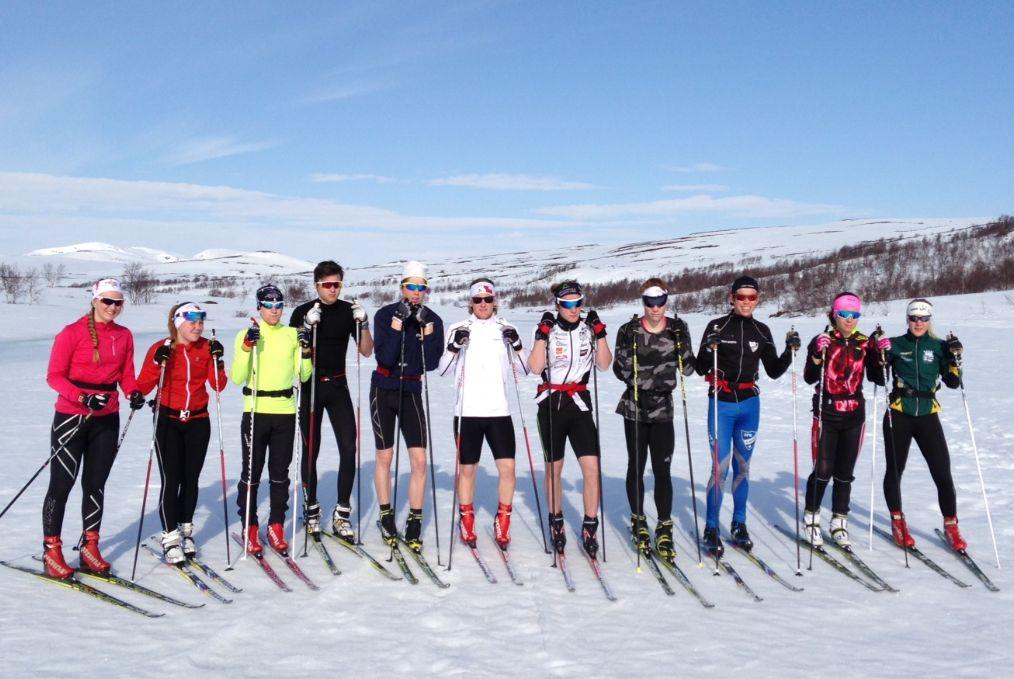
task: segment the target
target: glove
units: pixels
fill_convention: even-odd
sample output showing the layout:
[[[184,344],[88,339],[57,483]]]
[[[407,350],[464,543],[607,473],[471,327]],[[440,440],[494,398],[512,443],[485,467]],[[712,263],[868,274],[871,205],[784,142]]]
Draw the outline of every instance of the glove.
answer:
[[[321,318],[321,311],[319,302],[316,302],[305,314],[303,322],[303,327],[307,328],[311,328],[319,323]]]
[[[244,344],[248,347],[252,347],[257,344],[260,338],[260,332],[259,325],[254,324],[248,329],[244,338]]]
[[[134,390],[129,395],[129,405],[131,410],[134,411],[141,409],[145,404],[145,398],[139,390]]]
[[[822,354],[830,346],[831,342],[830,336],[826,333],[821,333],[816,340],[815,348],[818,354]]]
[[[415,317],[418,322],[420,326],[426,325],[428,321],[427,320],[430,312],[427,308],[421,305],[412,305],[414,311]]]
[[[890,350],[892,345],[890,339],[886,337],[882,328],[878,326],[876,330],[870,335],[870,342],[880,351],[885,352]]]
[[[793,351],[799,350],[801,347],[801,339],[799,333],[793,329],[786,333],[786,347]]]
[[[361,325],[367,323],[368,319],[368,315],[365,309],[356,301],[354,301],[351,306],[352,314],[355,321]]]
[[[606,326],[604,322],[602,322],[596,310],[592,310],[588,312],[585,320],[591,328],[596,339],[604,339],[606,336]]]
[[[446,348],[453,353],[457,353],[468,344],[470,333],[470,328],[462,326],[458,328],[454,331]]]
[[[705,337],[704,344],[709,347],[713,350],[719,346],[721,342],[721,337],[719,332],[715,330],[711,330]]]
[[[164,344],[157,348],[153,356],[153,361],[159,365],[163,365],[169,359],[171,352],[171,346]]]
[[[963,350],[963,346],[956,336],[950,333],[946,341],[948,349],[953,356],[960,356]]]
[[[553,313],[546,311],[543,315],[537,327],[536,334],[536,339],[547,340],[553,328],[556,324],[556,318]]]
[[[81,403],[87,408],[92,411],[97,411],[103,409],[108,403],[110,397],[108,393],[93,393],[84,395],[81,399]]]
[[[515,351],[520,351],[522,348],[522,343],[516,328],[509,326],[502,327],[502,334],[503,338],[511,347]]]
[[[297,340],[301,348],[308,349],[311,345],[312,332],[310,328],[305,325],[297,331]]]
[[[224,355],[224,348],[222,344],[216,339],[212,339],[209,343],[209,351],[212,357],[217,359],[221,359]]]

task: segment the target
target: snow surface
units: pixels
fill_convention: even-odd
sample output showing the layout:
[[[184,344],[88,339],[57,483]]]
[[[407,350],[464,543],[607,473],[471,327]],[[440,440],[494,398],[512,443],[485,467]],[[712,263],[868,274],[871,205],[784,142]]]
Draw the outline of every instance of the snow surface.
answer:
[[[1014,565],[1014,467],[1008,418],[1014,403],[1003,369],[1014,291],[935,299],[937,332],[957,331],[966,347],[968,397],[1004,570],[996,570],[960,395],[945,389],[941,416],[951,451],[962,528],[974,555],[1002,592],[989,593],[937,543],[931,529],[941,524],[933,484],[919,455],[913,449],[903,484],[906,511],[921,548],[973,588],[962,591],[915,561],[905,570],[902,553],[878,538],[868,554],[863,529],[869,504],[873,439],[868,436],[856,472],[852,520],[854,538],[873,567],[901,593],[871,593],[818,562],[795,579],[795,547],[769,526],[792,524],[792,398],[788,374],[776,382],[761,377],[762,419],[752,467],[750,523],[760,557],[806,590],[788,592],[735,553],[728,558],[765,601],[753,603],[728,579],[696,565],[686,452],[679,421],[673,470],[679,563],[716,609],[705,610],[673,581],[676,596],[666,597],[646,569],[638,574],[624,535],[628,516],[623,481],[626,457],[620,418],[613,413],[622,385],[608,372],[599,374],[605,501],[605,572],[620,600],[609,603],[574,548],[569,562],[578,590],[569,594],[542,547],[520,424],[515,410],[519,457],[513,556],[525,586],[511,585],[486,534],[479,545],[500,582],[490,586],[458,544],[447,589],[388,581],[336,545],[330,550],[344,573],[332,578],[312,552],[301,564],[322,589],[312,593],[274,562],[294,593],[280,593],[252,563],[241,563],[229,577],[245,589],[230,606],[210,601],[143,552],[138,563],[140,583],[207,607],[186,611],[106,585],[102,588],[167,616],[151,621],[3,568],[0,663],[6,676],[62,676],[85,667],[108,676],[164,676],[167,671],[239,676],[330,675],[349,668],[357,675],[683,676],[693,673],[745,671],[748,676],[1002,676],[1011,664],[1012,584],[1006,570]],[[5,504],[46,458],[54,395],[43,380],[53,333],[85,311],[88,297],[81,289],[55,288],[37,305],[1,305],[9,322],[0,327],[0,359],[5,367],[0,428],[7,463],[0,474],[0,500]],[[150,424],[136,417],[106,487],[103,547],[118,573],[129,575],[151,435]],[[451,380],[434,376],[429,386],[432,406],[442,562],[446,563],[454,467],[450,425],[452,403]],[[27,565],[40,550],[40,508],[49,472],[44,473],[3,519],[3,558]],[[212,434],[195,524],[204,557],[221,571],[225,555],[216,432]],[[701,513],[710,460],[706,440],[706,387],[696,376],[687,383],[696,493]],[[231,386],[222,397],[231,529],[238,529],[234,488],[238,477],[241,394]],[[367,549],[379,557],[385,553],[375,529],[372,439],[365,421],[361,520]],[[126,308],[121,320],[135,331],[138,353],[162,336],[169,295],[155,305]],[[328,426],[320,459],[322,503],[329,512],[335,497],[337,451]],[[479,525],[488,526],[495,506],[496,470],[485,452],[478,479]],[[569,452],[564,472],[567,522],[572,541],[580,521],[580,473]],[[241,300],[220,300],[208,320],[226,340],[243,324]],[[868,330],[881,321],[890,332],[902,332],[904,302],[872,305],[860,325]],[[792,324],[807,339],[822,328],[822,318],[770,319],[778,343]],[[522,384],[522,401],[541,479],[532,400],[536,379]],[[800,468],[808,471],[806,413],[809,394],[800,381]],[[882,440],[877,442],[875,504],[881,526],[887,523],[880,484],[884,468]],[[64,538],[72,544],[78,532],[80,491],[75,489],[68,507]],[[426,556],[436,564],[434,521],[427,491]],[[633,306],[604,313],[611,335],[637,308]],[[528,335],[538,314],[503,312]],[[153,487],[145,520],[145,536],[158,530]],[[686,315],[697,346],[707,316]],[[463,309],[447,305],[438,310],[448,324],[465,316]],[[364,395],[373,360],[361,362]],[[732,506],[726,502],[721,523],[727,529]]]

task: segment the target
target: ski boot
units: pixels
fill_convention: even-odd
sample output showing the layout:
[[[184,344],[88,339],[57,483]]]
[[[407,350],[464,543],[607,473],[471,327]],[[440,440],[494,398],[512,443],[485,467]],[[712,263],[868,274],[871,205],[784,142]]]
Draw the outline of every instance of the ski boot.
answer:
[[[494,534],[494,538],[497,544],[502,550],[506,550],[510,542],[510,525],[512,509],[512,505],[499,503],[493,526]]]
[[[945,535],[948,543],[954,551],[963,552],[967,549],[967,543],[960,534],[958,526],[958,519],[955,517],[945,517],[943,526]]]
[[[832,515],[829,528],[831,536],[838,546],[844,549],[850,549],[851,547],[847,526],[847,515],[837,513]]]
[[[631,516],[631,528],[630,528],[632,540],[637,548],[642,551],[650,549],[650,535],[645,516],[643,515],[635,514]]]
[[[304,504],[303,509],[303,513],[304,527],[306,532],[313,536],[317,536],[321,533],[320,516],[320,507],[319,503],[314,503],[310,504]]]
[[[422,522],[422,509],[414,509],[410,508],[406,522],[405,535],[405,542],[411,550],[417,553],[421,553],[423,548],[423,542],[421,538]]]
[[[597,554],[599,545],[596,534],[599,526],[599,521],[597,517],[593,517],[585,516],[582,525],[582,539],[583,547],[588,556],[593,559],[597,558]]]
[[[341,539],[351,544],[356,544],[356,535],[350,519],[351,515],[351,507],[343,506],[339,504],[334,508],[332,516],[332,532]]]
[[[44,536],[44,550],[43,561],[45,574],[50,577],[61,579],[68,579],[73,576],[74,571],[66,562],[62,553],[62,543],[61,536]]]
[[[283,523],[278,522],[274,523],[270,523],[267,530],[267,536],[268,542],[272,549],[283,555],[287,555],[289,546],[285,538],[285,528]]]
[[[179,529],[170,531],[163,531],[161,538],[161,542],[164,560],[169,564],[175,566],[180,566],[185,563],[186,559],[185,555],[181,547],[181,537]]]
[[[900,547],[907,548],[914,548],[916,543],[909,531],[905,517],[903,513],[899,511],[897,512],[891,512],[892,533],[895,543]]]
[[[258,525],[251,525],[247,527],[247,538],[245,548],[246,551],[255,556],[261,556],[263,549],[260,539]]]
[[[83,543],[80,549],[80,564],[82,569],[100,573],[108,573],[111,567],[109,563],[103,558],[99,550],[98,543],[100,538],[98,531],[85,531]]]
[[[474,530],[475,516],[473,503],[459,505],[459,525],[460,537],[463,543],[473,547],[476,545],[477,537]]]
[[[804,539],[809,543],[815,547],[822,547],[823,541],[820,525],[820,517],[819,512],[812,512],[807,509],[804,513]]]
[[[673,522],[670,518],[657,523],[655,531],[655,548],[661,558],[671,562],[675,560],[676,556],[673,541]]]
[[[196,557],[196,545],[193,536],[193,523],[180,523],[179,530],[181,538],[181,546],[184,556],[188,559]]]
[[[566,537],[564,520],[562,513],[551,513],[549,516],[549,525],[552,545],[556,552],[562,554],[566,545]]]
[[[753,548],[753,543],[745,523],[737,521],[733,521],[730,528],[731,540],[735,545],[748,552]]]
[[[380,508],[380,528],[383,541],[393,547],[397,542],[398,536],[393,509],[388,505]]]
[[[702,543],[705,549],[710,555],[720,557],[724,555],[724,546],[721,541],[718,527],[706,527],[702,539]]]

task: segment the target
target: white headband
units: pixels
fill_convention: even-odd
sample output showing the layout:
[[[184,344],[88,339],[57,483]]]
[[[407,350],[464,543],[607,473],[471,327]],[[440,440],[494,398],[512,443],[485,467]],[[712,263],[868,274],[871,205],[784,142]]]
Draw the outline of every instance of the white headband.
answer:
[[[103,296],[104,293],[114,292],[122,294],[122,290],[118,281],[112,278],[98,280],[92,287],[92,293],[93,299],[97,299]]]
[[[493,284],[487,281],[478,281],[469,287],[469,297],[484,296],[495,296],[495,292]]]
[[[178,329],[186,320],[184,314],[188,312],[201,312],[203,311],[198,305],[188,302],[182,305],[174,312],[173,319],[174,326]]]
[[[661,296],[668,295],[668,291],[658,286],[652,286],[642,292],[642,297],[657,297]]]

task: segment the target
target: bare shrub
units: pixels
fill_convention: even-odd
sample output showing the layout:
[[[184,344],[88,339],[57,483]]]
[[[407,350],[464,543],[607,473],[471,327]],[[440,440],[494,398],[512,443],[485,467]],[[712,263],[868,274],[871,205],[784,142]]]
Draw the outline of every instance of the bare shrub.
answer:
[[[148,304],[153,302],[158,282],[149,269],[145,268],[141,262],[130,262],[125,265],[121,277],[121,284],[133,304]]]

